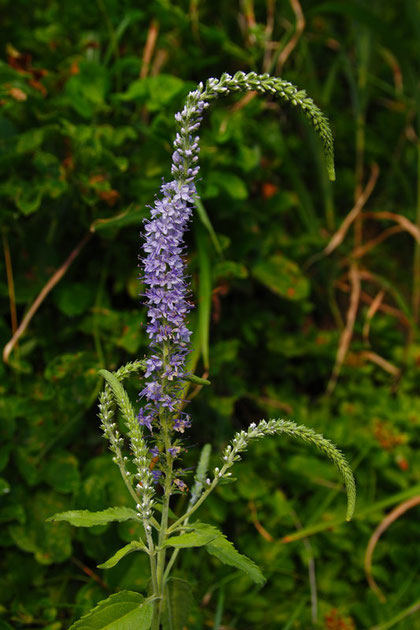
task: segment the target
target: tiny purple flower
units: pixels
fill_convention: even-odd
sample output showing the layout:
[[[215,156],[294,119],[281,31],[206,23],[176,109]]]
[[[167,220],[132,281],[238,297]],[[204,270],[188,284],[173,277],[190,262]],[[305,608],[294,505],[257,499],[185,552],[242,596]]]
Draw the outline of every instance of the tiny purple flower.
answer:
[[[181,451],[181,447],[179,446],[169,447],[168,451],[173,458],[176,458],[179,454]]]

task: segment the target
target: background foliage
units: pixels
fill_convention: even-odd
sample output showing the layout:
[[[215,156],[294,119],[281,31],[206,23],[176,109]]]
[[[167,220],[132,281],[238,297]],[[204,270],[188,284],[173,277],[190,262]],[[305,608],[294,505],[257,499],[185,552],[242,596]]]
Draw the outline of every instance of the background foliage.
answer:
[[[8,343],[22,321],[24,332],[1,366],[0,525],[0,627],[63,629],[93,604],[118,589],[146,590],[146,559],[135,553],[107,572],[95,568],[134,534],[126,523],[82,531],[44,520],[55,512],[73,508],[99,509],[129,502],[100,434],[94,402],[101,386],[97,369],[113,369],[146,351],[137,267],[141,221],[170,165],[173,116],[196,81],[238,70],[276,73],[304,88],[330,118],[336,139],[337,183],[327,182],[320,145],[300,115],[274,101],[241,97],[215,105],[207,117],[202,134],[200,204],[190,239],[189,260],[197,310],[194,317],[196,373],[208,373],[213,385],[192,401],[191,463],[206,440],[222,447],[233,432],[262,417],[290,417],[325,433],[347,453],[358,480],[359,498],[355,521],[344,525],[344,492],[331,466],[305,447],[276,438],[256,444],[238,469],[238,484],[221,488],[205,508],[236,544],[260,565],[270,580],[261,591],[243,577],[197,555],[185,553],[182,568],[195,578],[195,603],[186,628],[355,629],[420,628],[418,580],[420,527],[416,502],[419,493],[419,345],[417,328],[420,305],[420,176],[418,42],[420,34],[419,0],[326,2],[289,0],[171,1],[98,0],[94,2],[1,0],[0,139],[2,242],[2,346]],[[368,541],[385,514],[411,498],[410,508],[382,535],[373,556],[372,573],[387,600],[381,601],[365,580],[364,557]]]

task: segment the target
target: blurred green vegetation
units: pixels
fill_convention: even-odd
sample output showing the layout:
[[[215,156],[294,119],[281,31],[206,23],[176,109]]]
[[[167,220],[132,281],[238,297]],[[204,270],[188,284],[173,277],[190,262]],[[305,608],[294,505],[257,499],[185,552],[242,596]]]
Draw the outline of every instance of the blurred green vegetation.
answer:
[[[332,467],[305,447],[275,438],[256,444],[237,469],[238,484],[222,487],[203,510],[202,519],[214,519],[269,578],[263,590],[209,558],[186,552],[177,570],[193,577],[196,603],[187,629],[401,629],[420,629],[419,605],[420,527],[415,499],[420,495],[419,424],[420,207],[419,72],[420,3],[416,0],[327,2],[288,0],[169,0],[139,1],[1,0],[0,120],[2,348],[22,326],[23,333],[0,366],[0,522],[0,628],[62,630],[99,600],[120,588],[147,589],[147,559],[135,553],[107,572],[95,568],[135,532],[125,523],[80,532],[64,524],[44,522],[53,513],[71,508],[100,509],[130,501],[99,432],[94,401],[102,385],[96,374],[102,366],[112,370],[146,352],[137,264],[142,221],[163,177],[169,174],[174,115],[195,83],[226,71],[269,71],[303,87],[330,118],[336,141],[337,183],[328,182],[318,140],[300,115],[274,101],[239,96],[213,106],[202,127],[200,202],[189,239],[189,265],[197,309],[193,315],[196,374],[208,373],[213,386],[190,396],[194,425],[188,438],[190,466],[207,440],[221,448],[235,431],[262,417],[289,417],[324,433],[342,448],[354,468],[360,497],[354,521],[344,525],[344,492]],[[379,539],[372,559],[372,575],[386,598],[383,602],[367,583],[363,564],[369,540],[387,513],[403,503],[400,514]],[[130,389],[135,398],[140,384],[133,381]],[[410,498],[414,509],[401,512]]]

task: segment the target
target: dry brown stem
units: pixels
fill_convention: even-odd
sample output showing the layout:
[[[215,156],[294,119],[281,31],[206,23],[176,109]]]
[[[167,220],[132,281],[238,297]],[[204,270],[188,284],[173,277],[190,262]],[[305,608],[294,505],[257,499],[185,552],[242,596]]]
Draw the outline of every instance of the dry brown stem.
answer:
[[[3,229],[2,233],[2,237],[6,271],[9,299],[12,334],[14,335],[18,327],[17,320],[16,304],[15,295],[13,272],[12,262],[11,258],[10,249],[6,233]]]
[[[380,367],[385,371],[395,377],[399,377],[401,373],[401,370],[391,363],[376,353],[367,349],[366,351],[361,351],[358,356],[362,358],[366,359],[374,363]]]
[[[306,25],[305,19],[299,0],[289,0],[294,13],[296,20],[295,32],[280,54],[277,60],[277,74],[281,74],[286,61],[297,45]]]
[[[402,323],[408,327],[410,326],[410,322],[402,311],[386,303],[381,303],[377,309],[389,315],[398,319]],[[336,284],[336,287],[345,292],[350,293],[351,289],[350,285],[342,281],[338,281]],[[360,297],[361,301],[371,305],[374,299],[367,293],[362,291]]]
[[[351,263],[349,275],[351,289],[350,298],[350,304],[347,313],[346,320],[346,324],[341,334],[334,367],[326,391],[327,395],[331,394],[335,387],[343,364],[352,338],[359,302],[361,290],[360,274],[355,263]]]
[[[366,549],[364,565],[366,577],[370,587],[376,594],[380,601],[384,602],[386,601],[386,597],[378,586],[372,575],[372,556],[377,543],[380,537],[392,523],[408,510],[420,504],[420,494],[405,501],[395,508],[385,517],[372,534]]]
[[[254,526],[258,532],[266,541],[270,542],[274,542],[274,537],[263,527],[258,518],[255,503],[252,499],[248,505],[250,510],[251,518]]]
[[[382,288],[377,294],[370,305],[366,316],[366,320],[363,329],[363,338],[365,343],[369,344],[369,337],[370,327],[371,321],[374,316],[380,307],[382,303],[385,293],[385,292]]]
[[[408,219],[404,216],[399,214],[387,211],[380,211],[376,212],[368,212],[364,213],[364,218],[368,218],[388,220],[392,220],[399,224],[401,228],[410,233],[416,241],[420,243],[420,231],[418,227]]]
[[[150,24],[147,35],[145,46],[143,51],[142,62],[140,73],[140,78],[146,78],[148,75],[151,61],[155,47],[159,31],[159,22],[155,19],[153,19]]]
[[[406,230],[401,226],[397,225],[386,229],[375,238],[358,247],[356,247],[352,253],[352,258],[360,258],[387,239],[389,237]]]
[[[379,168],[377,164],[372,164],[370,177],[366,186],[358,198],[354,206],[344,220],[339,228],[335,233],[328,244],[323,251],[323,255],[329,255],[342,243],[350,227],[362,210],[373,191],[379,174]]]
[[[18,340],[25,331],[36,312],[49,293],[59,281],[60,281],[82,249],[90,239],[92,235],[90,233],[85,236],[73,250],[61,267],[54,273],[42,289],[24,317],[21,323],[9,341],[4,348],[3,353],[3,361],[7,364],[9,361],[10,354]]]

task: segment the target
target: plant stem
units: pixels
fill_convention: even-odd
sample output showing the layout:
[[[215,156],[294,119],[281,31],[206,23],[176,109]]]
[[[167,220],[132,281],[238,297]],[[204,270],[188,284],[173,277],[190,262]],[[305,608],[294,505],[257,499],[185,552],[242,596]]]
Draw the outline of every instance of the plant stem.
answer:
[[[214,478],[210,486],[205,491],[191,509],[189,510],[169,527],[167,531],[168,535],[174,532],[180,525],[184,525],[186,520],[188,521],[190,516],[196,511],[214,489],[218,483],[220,479],[226,471],[229,466],[225,464],[220,471],[219,476]]]
[[[149,549],[149,554],[151,574],[153,593],[157,595],[158,589],[157,581],[156,560],[156,555],[152,536],[150,532],[145,528],[146,537]],[[159,607],[160,603],[157,598],[153,603],[153,619],[157,619],[159,625]],[[159,626],[158,624],[157,629],[158,630]]]
[[[167,537],[169,509],[169,505],[172,485],[173,459],[170,451],[171,445],[168,422],[169,418],[168,413],[165,409],[161,407],[160,412],[160,423],[165,447],[166,463],[164,493],[158,542],[156,577],[156,583],[154,587],[154,592],[157,598],[153,613],[151,630],[159,630],[160,624],[160,620],[163,609],[165,580],[164,579],[166,554],[166,550],[163,546]],[[163,344],[163,362],[165,368],[167,366],[168,354],[168,347],[166,343]]]

